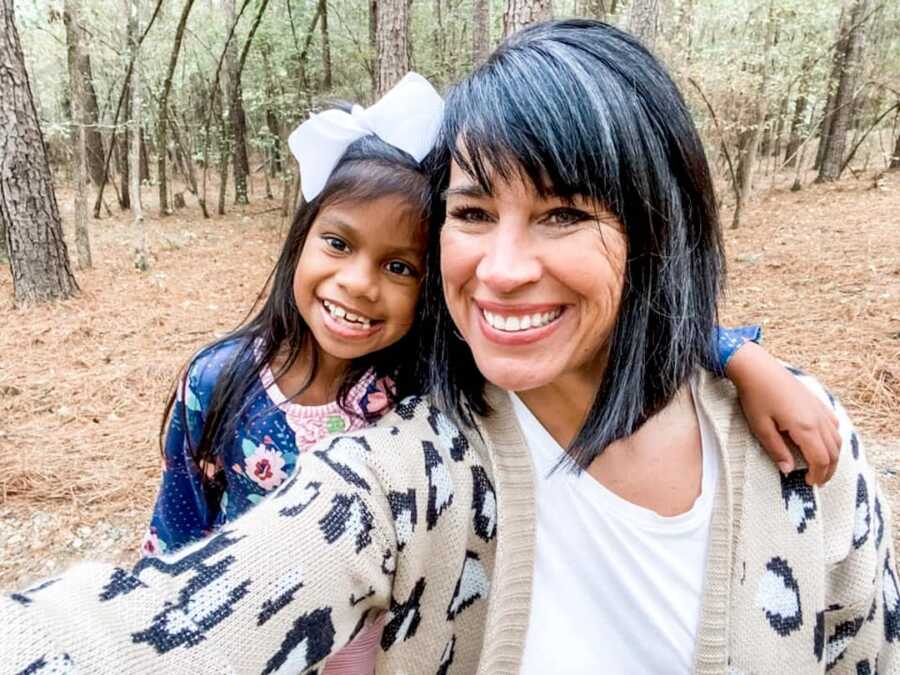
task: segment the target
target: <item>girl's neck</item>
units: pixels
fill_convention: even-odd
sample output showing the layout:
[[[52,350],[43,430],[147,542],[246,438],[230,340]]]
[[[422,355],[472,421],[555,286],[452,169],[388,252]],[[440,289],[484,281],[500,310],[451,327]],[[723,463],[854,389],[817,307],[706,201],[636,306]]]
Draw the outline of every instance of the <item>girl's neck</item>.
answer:
[[[310,383],[309,378],[313,365],[313,350],[318,348],[315,344],[304,348],[290,366],[283,371],[287,355],[282,354],[276,357],[272,365],[278,387],[289,400],[300,405],[324,405],[336,400],[341,383],[351,363],[347,360],[336,358],[318,349],[315,377]]]

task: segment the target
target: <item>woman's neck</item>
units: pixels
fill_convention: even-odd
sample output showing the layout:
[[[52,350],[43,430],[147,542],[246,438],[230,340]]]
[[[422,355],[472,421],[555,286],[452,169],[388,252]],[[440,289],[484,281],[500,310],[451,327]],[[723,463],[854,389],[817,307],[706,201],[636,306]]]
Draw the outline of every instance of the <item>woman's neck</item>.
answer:
[[[319,348],[314,345],[304,347],[292,363],[282,374],[287,358],[287,354],[278,354],[272,365],[272,369],[277,378],[276,382],[279,388],[292,402],[304,405],[322,405],[336,401],[340,385],[350,366],[350,361],[334,357],[318,349],[313,380],[309,381],[313,366],[313,350]]]
[[[518,392],[518,396],[562,448],[569,447],[583,425],[596,396],[597,383],[602,380],[573,375],[563,377],[552,383],[536,389]]]

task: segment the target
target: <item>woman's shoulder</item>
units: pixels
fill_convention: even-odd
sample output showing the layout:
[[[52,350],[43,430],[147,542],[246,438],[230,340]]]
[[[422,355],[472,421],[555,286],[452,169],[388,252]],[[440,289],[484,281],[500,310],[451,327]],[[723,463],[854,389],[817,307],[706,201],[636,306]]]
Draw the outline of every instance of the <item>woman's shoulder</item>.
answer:
[[[754,452],[747,456],[748,463],[766,468],[765,473],[747,472],[746,476],[779,475],[781,480],[773,484],[773,501],[785,509],[799,533],[804,533],[811,521],[821,521],[825,557],[829,563],[836,563],[867,541],[874,541],[880,547],[888,506],[882,500],[877,479],[877,471],[866,455],[863,439],[840,400],[814,375],[785,362],[784,367],[818,398],[833,411],[838,420],[841,440],[837,469],[825,486],[813,488],[806,484],[806,464],[799,452],[794,453],[796,469],[785,476],[769,470],[774,465],[764,452]],[[734,425],[734,419],[743,416],[736,390],[728,380],[702,372],[698,390],[703,404],[725,443],[736,446],[757,447],[753,444],[734,442],[751,438],[750,430],[743,425]]]

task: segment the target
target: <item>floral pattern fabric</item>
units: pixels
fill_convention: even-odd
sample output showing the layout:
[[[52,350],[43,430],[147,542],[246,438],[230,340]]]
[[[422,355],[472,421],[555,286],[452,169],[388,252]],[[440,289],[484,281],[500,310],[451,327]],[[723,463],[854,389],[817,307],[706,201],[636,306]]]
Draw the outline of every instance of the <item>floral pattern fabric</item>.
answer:
[[[347,399],[351,410],[358,409],[359,415],[350,415],[335,402],[319,406],[304,406],[288,401],[275,383],[271,370],[264,368],[260,378],[260,385],[237,425],[233,438],[222,447],[214,467],[204,467],[210,477],[217,475],[217,482],[224,487],[220,497],[208,498],[202,489],[201,470],[193,460],[191,449],[199,444],[214,386],[223,370],[240,350],[240,342],[228,341],[204,350],[193,361],[174,405],[164,445],[165,459],[160,490],[142,549],[143,556],[154,556],[170,552],[205,535],[249,509],[290,476],[299,454],[329,434],[356,430],[367,426],[366,418],[386,413],[388,400],[387,392],[392,383],[388,378],[377,379],[370,372],[354,386]]]

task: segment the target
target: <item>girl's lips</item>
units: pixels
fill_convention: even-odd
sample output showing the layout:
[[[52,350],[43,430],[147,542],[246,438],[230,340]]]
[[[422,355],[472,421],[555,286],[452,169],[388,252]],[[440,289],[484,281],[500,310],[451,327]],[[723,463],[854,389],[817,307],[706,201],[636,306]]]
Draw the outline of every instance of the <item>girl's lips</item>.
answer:
[[[365,328],[360,324],[355,324],[335,318],[320,301],[319,305],[325,326],[330,331],[343,339],[360,340],[368,338],[382,330],[383,322],[380,321],[371,325],[369,328]]]
[[[480,330],[487,340],[496,344],[511,346],[526,345],[542,340],[556,331],[562,320],[567,314],[567,306],[562,306],[559,315],[549,323],[543,326],[514,332],[501,331],[495,328],[488,323],[484,315],[484,311],[477,302],[473,308],[477,316],[477,320]],[[507,306],[506,311],[511,314],[515,313]],[[500,304],[493,307],[502,308]],[[556,305],[546,307],[560,307]],[[490,306],[484,308],[490,310]],[[529,308],[538,306],[529,306]]]

